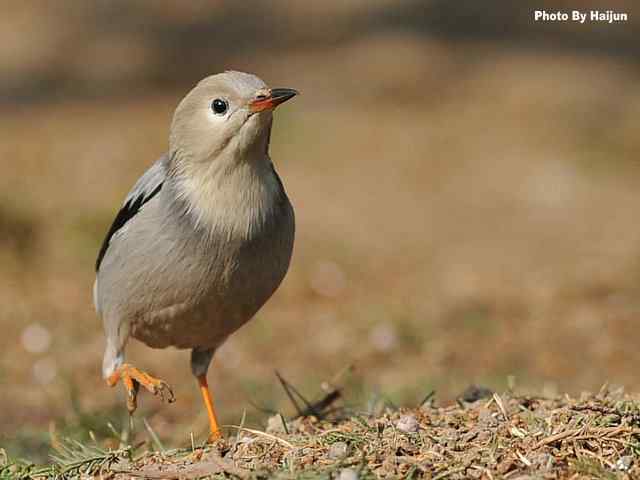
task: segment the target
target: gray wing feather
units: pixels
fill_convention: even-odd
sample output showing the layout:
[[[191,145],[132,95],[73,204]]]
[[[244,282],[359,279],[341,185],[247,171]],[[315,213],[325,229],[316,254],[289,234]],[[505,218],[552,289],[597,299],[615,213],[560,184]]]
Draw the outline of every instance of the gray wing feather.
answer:
[[[143,205],[153,198],[161,189],[166,177],[166,172],[168,156],[166,154],[159,159],[140,177],[126,197],[122,207],[117,214],[104,239],[97,258],[95,267],[97,272],[104,257],[107,252],[112,237],[129,221],[139,212]]]
[[[152,165],[138,180],[128,194],[123,204],[124,207],[130,202],[132,202],[141,195],[143,196],[148,195],[164,182],[166,177],[167,159],[167,154],[165,154]]]

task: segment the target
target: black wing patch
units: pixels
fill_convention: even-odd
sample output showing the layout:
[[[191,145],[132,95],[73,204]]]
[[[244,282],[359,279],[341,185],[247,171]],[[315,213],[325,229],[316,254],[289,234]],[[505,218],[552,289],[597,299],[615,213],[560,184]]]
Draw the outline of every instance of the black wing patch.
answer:
[[[95,268],[97,272],[109,246],[110,241],[114,234],[119,230],[132,218],[138,213],[142,206],[159,193],[164,183],[159,183],[155,189],[149,194],[141,193],[135,198],[129,199],[120,210],[116,216],[101,246],[96,262]]]

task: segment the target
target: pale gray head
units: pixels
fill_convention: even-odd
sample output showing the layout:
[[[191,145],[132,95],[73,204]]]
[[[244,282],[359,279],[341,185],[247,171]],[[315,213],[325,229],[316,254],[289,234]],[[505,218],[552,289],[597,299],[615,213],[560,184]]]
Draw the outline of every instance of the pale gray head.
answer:
[[[241,72],[230,71],[205,78],[181,101],[175,112],[171,127],[168,178],[177,198],[186,200],[178,203],[194,215],[197,225],[205,225],[211,231],[222,231],[230,237],[247,238],[265,225],[284,194],[281,183],[275,173],[268,154],[273,109],[298,93],[294,90],[285,88],[268,88],[264,82],[256,76]]]
[[[178,105],[172,121],[170,137],[170,152],[182,161],[199,163],[213,161],[217,159],[235,162],[267,152],[272,119],[272,109],[297,94],[295,90],[284,88],[271,89],[259,78],[250,74],[234,71],[228,71],[223,73],[210,76],[199,82]]]

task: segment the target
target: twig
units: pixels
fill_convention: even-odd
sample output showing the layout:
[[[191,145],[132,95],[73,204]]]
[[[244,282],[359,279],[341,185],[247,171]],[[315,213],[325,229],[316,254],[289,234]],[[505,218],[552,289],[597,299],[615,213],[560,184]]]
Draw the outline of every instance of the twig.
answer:
[[[435,476],[432,480],[440,480],[445,478],[456,473],[462,472],[467,468],[465,467],[458,467],[460,468],[455,468],[441,473]]]
[[[246,409],[245,409],[241,418],[240,427],[237,432],[232,449],[233,450],[235,451],[240,440],[240,437],[241,429],[244,428],[245,423],[246,419]]]
[[[234,428],[239,430],[244,431],[260,436],[271,439],[280,443],[288,447],[288,448],[295,449],[295,446],[287,441],[274,435],[261,431],[235,425],[224,425],[224,427],[229,428]]]
[[[287,382],[276,369],[275,373],[285,392],[292,403],[297,412],[297,416],[302,416],[302,411],[293,394],[296,393],[305,404],[305,406],[310,407],[310,403],[288,382]]]
[[[423,406],[428,402],[435,396],[436,392],[435,390],[430,390],[432,391],[429,391],[419,404],[418,407],[419,408]]]
[[[509,417],[505,408],[503,402],[501,398],[497,393],[493,393],[493,398],[499,409],[503,415],[505,420],[509,422]]]
[[[143,419],[143,423],[147,432],[151,438],[152,442],[156,448],[162,452],[166,451],[165,450],[164,446],[157,435],[148,422],[145,416]]]
[[[584,430],[580,428],[573,430],[566,430],[562,432],[549,436],[543,439],[534,446],[534,449],[536,449],[549,444],[559,441],[580,433]]]
[[[527,467],[531,467],[532,466],[532,462],[523,455],[523,454],[518,451],[516,451],[516,454],[521,462]]]
[[[331,405],[334,402],[341,397],[341,391],[338,389],[334,389],[326,394],[324,397],[310,405],[299,415],[303,417],[311,415],[314,415],[319,418],[323,416],[325,409]]]

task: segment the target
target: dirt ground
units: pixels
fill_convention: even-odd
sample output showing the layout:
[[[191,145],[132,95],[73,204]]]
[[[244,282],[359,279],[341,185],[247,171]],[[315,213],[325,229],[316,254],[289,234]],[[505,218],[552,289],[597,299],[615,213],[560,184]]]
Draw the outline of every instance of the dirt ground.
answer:
[[[640,313],[640,224],[637,213],[640,202],[640,141],[635,128],[640,112],[640,67],[627,59],[586,53],[512,48],[489,42],[463,42],[386,32],[352,39],[336,46],[286,52],[270,58],[247,55],[229,58],[224,67],[256,72],[271,85],[295,87],[303,94],[276,113],[271,154],[297,212],[297,239],[290,273],[272,300],[218,352],[209,374],[224,424],[238,424],[246,412],[246,426],[264,427],[272,412],[293,413],[273,371],[277,370],[309,397],[319,394],[321,384],[353,364],[343,395],[355,406],[380,396],[398,405],[413,406],[432,388],[443,401],[453,399],[471,382],[501,391],[513,377],[521,391],[550,395],[598,390],[604,384],[623,385],[631,392],[640,390],[636,327]],[[168,121],[188,85],[149,89],[108,97],[44,98],[33,103],[4,103],[0,115],[0,323],[4,329],[0,341],[0,444],[11,454],[43,459],[51,445],[51,434],[108,437],[108,421],[119,431],[125,423],[123,392],[106,388],[100,377],[103,336],[91,302],[94,261],[100,242],[120,202],[137,177],[166,149]],[[142,394],[138,422],[144,417],[166,446],[186,446],[191,431],[202,440],[207,421],[188,367],[188,352],[156,351],[131,342],[128,358],[172,384],[178,401],[168,407]]]
[[[54,437],[55,463],[46,467],[4,461],[0,466],[0,475],[24,478],[76,478],[79,473],[85,478],[156,479],[238,478],[243,479],[292,478],[353,480],[382,478],[467,479],[631,479],[640,476],[639,454],[640,438],[638,398],[605,389],[596,395],[583,394],[580,398],[547,398],[509,394],[501,395],[475,388],[469,390],[455,405],[441,406],[431,397],[416,408],[393,409],[380,404],[368,410],[348,413],[343,409],[334,410],[333,419],[320,419],[314,416],[287,421],[279,415],[270,417],[266,431],[247,428],[241,424],[232,428],[229,437],[212,445],[201,446],[192,441],[191,447],[167,451],[149,428],[150,439],[142,444],[105,450],[102,446],[61,441]],[[152,443],[155,450],[145,451]]]

